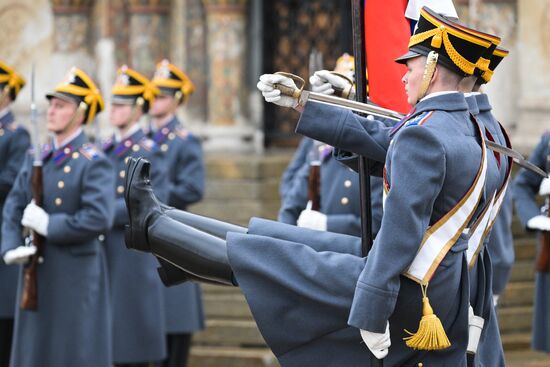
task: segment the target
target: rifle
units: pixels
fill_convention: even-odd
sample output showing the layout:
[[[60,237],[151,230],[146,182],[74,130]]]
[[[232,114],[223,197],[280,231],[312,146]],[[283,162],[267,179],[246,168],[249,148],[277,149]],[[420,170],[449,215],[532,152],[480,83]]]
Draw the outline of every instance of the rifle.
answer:
[[[315,142],[311,151],[310,152],[310,163],[308,181],[308,205],[311,210],[319,211],[321,206],[321,178],[320,174],[321,166],[321,161],[319,148],[323,146],[317,142]]]
[[[550,269],[550,231],[542,231],[539,238],[540,248],[536,260],[536,271],[541,272],[548,273]],[[546,215],[550,218],[550,194],[545,199],[545,205]],[[550,154],[547,158],[546,167],[546,171],[550,173]]]
[[[45,238],[32,230],[32,242],[38,251],[31,257],[29,264],[25,265],[24,272],[23,285],[20,303],[20,308],[26,310],[36,310],[38,303],[38,293],[37,276],[38,266],[43,260],[42,255]],[[34,128],[35,138],[34,157],[31,178],[31,188],[33,200],[37,206],[42,206],[43,202],[43,179],[42,170],[41,149],[39,135],[39,129],[37,119],[37,108],[35,102],[35,72],[33,63],[31,78],[31,122]]]

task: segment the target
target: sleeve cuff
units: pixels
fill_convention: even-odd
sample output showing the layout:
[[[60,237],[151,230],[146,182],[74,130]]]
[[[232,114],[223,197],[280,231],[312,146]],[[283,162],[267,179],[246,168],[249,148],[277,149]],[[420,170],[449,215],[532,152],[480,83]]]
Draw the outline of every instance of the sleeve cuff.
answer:
[[[381,333],[385,332],[386,325],[391,314],[392,314],[397,298],[397,294],[395,293],[376,288],[359,281],[357,284],[348,321],[349,325],[360,329],[372,332]]]

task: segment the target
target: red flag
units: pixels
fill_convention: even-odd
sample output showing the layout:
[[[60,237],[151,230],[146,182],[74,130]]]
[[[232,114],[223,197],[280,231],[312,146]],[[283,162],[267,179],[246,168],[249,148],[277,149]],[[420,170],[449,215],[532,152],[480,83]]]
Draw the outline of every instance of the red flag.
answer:
[[[409,20],[404,17],[408,2],[407,0],[393,0],[389,1],[373,0],[366,0],[365,11],[365,41],[369,88],[369,96],[372,101],[382,107],[387,108],[403,113],[407,113],[410,109],[401,79],[406,71],[406,66],[395,63],[394,59],[407,52],[411,32]]]

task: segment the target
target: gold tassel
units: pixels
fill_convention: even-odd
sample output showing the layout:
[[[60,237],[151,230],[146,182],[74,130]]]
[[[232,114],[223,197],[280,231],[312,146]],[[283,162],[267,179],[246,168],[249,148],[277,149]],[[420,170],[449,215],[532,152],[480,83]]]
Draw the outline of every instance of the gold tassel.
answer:
[[[442,324],[438,317],[434,313],[427,296],[427,286],[421,285],[423,296],[423,315],[416,333],[412,333],[406,330],[405,330],[410,336],[404,338],[407,346],[416,350],[439,350],[448,348],[451,344],[446,334]]]
[[[443,37],[443,32],[445,32],[445,27],[443,26],[442,25],[439,29],[439,30],[433,37],[431,41],[431,46],[437,49],[441,48]]]

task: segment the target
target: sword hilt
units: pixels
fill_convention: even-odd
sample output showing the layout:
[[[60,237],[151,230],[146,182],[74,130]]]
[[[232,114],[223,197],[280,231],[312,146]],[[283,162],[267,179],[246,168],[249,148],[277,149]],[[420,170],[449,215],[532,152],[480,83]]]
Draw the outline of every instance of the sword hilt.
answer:
[[[342,78],[349,82],[349,87],[345,88],[340,88],[333,85],[332,87],[334,90],[334,95],[338,96],[339,97],[348,99],[349,97],[354,84],[354,81],[349,77],[341,73],[332,71],[330,73],[334,75]]]
[[[293,80],[296,84],[297,88],[290,87],[283,85],[279,83],[274,84],[274,88],[281,91],[281,94],[287,96],[294,98],[299,99],[305,86],[305,82],[304,79],[294,74],[285,72],[277,72],[274,74],[284,76],[289,78]]]

